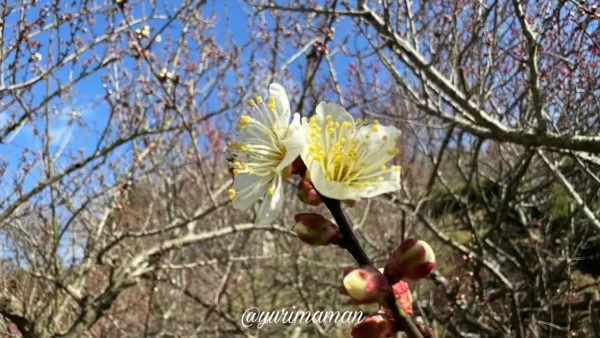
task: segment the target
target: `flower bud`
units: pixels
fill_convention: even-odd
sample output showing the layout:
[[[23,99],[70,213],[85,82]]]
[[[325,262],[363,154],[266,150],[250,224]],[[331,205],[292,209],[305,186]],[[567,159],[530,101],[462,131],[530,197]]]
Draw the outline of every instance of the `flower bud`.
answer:
[[[391,294],[392,290],[385,277],[379,270],[372,266],[362,266],[362,267],[346,269],[344,272],[343,286],[341,293],[349,296],[354,300],[355,304],[366,304],[379,302],[386,296]]]
[[[320,196],[314,188],[312,184],[307,179],[303,178],[299,183],[297,193],[298,198],[304,203],[312,206],[316,206],[322,203],[322,200]]]
[[[303,161],[300,156],[296,158],[291,165],[292,167],[292,174],[296,174],[302,176],[300,177],[304,177],[305,174],[307,169]]]
[[[295,220],[297,224],[293,227],[293,230],[297,235],[300,240],[310,245],[321,246],[332,244],[338,244],[341,240],[341,236],[339,228],[334,224],[321,215],[312,213],[303,213],[295,215]]]
[[[356,325],[352,328],[351,337],[354,338],[386,338],[395,337],[396,328],[392,317],[383,313],[373,315],[366,318],[361,322]]]
[[[355,206],[356,201],[352,200],[345,200],[341,202],[345,203],[344,204],[351,208]]]
[[[406,239],[398,248],[393,251],[384,268],[384,273],[390,283],[394,284],[402,279],[413,280],[415,281],[423,278],[429,274],[435,267],[435,255],[432,249],[425,241],[413,239]]]
[[[399,305],[399,309],[402,309],[406,315],[411,316],[413,312],[412,301],[413,301],[411,293],[409,287],[407,283],[403,281],[399,281],[399,282],[393,285],[392,289],[395,297]]]

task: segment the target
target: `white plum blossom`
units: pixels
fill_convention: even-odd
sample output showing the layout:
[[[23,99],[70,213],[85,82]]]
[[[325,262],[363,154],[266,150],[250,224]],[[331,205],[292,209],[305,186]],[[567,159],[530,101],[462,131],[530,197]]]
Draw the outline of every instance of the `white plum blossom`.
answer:
[[[332,199],[343,200],[358,200],[362,198],[370,198],[381,194],[398,190],[400,186],[400,166],[390,166],[386,165],[400,152],[396,147],[401,132],[393,126],[382,126],[376,119],[370,126],[366,120],[359,119],[355,122],[352,116],[340,105],[333,103],[321,103],[317,106],[316,115],[307,120],[303,120],[302,127],[304,138],[307,143],[302,152],[301,156],[309,172],[310,178],[316,190],[321,194]]]
[[[304,145],[300,124],[300,114],[295,114],[292,122],[290,123],[291,112],[288,97],[283,87],[278,84],[271,84],[269,88],[270,98],[265,102],[260,96],[249,102],[253,109],[253,114],[241,116],[239,127],[240,132],[239,141],[231,146],[232,166],[235,177],[233,186],[229,191],[233,207],[239,210],[246,210],[262,197],[264,198],[258,209],[256,223],[269,223],[276,219],[281,212],[283,204],[283,198],[282,194],[283,182],[286,178],[286,169],[300,154]]]

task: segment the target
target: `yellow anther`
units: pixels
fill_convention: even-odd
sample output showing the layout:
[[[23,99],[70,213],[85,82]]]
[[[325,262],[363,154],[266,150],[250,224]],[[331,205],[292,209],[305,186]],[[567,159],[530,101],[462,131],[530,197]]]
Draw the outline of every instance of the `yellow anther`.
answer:
[[[378,177],[377,180],[377,182],[383,182],[384,180],[384,178],[382,177]]]
[[[270,187],[268,191],[269,195],[272,196],[274,195],[275,189],[274,187]]]
[[[329,121],[327,122],[332,121],[332,116],[331,115],[327,115],[326,117],[326,121]]]
[[[233,172],[234,176],[235,176],[239,175],[241,171],[239,170],[241,169],[234,169]]]
[[[329,128],[328,131],[329,134],[334,134],[335,133],[335,129],[333,128]]]
[[[254,174],[254,170],[251,168],[245,168],[246,171],[247,169],[248,175],[252,175]]]
[[[379,121],[378,120],[374,120],[373,123],[373,125],[378,126],[379,125]]]
[[[371,128],[372,132],[378,132],[379,128],[376,126],[374,126]]]
[[[252,98],[249,102],[251,106],[255,106],[256,104],[254,100]]]
[[[250,117],[246,115],[242,115],[240,118],[240,123],[245,124],[249,123],[251,121],[251,117]]]
[[[381,167],[381,170],[384,171],[388,170],[388,168],[384,163]]]
[[[233,199],[234,198],[236,193],[235,189],[231,188],[228,191],[230,198],[231,199]]]
[[[398,142],[400,139],[400,137],[395,137],[394,140],[394,142]]]
[[[239,161],[235,161],[234,164],[234,166],[239,167],[241,167],[241,163]]]
[[[400,171],[402,170],[400,169],[402,169],[400,165],[395,165],[394,167],[393,165],[393,170],[397,172]]]
[[[388,139],[388,136],[385,135],[381,138],[385,141],[389,140]]]
[[[340,127],[340,123],[339,122],[335,122],[334,126],[336,129]]]
[[[262,103],[263,102],[263,98],[260,96],[259,95],[256,99],[258,103]]]

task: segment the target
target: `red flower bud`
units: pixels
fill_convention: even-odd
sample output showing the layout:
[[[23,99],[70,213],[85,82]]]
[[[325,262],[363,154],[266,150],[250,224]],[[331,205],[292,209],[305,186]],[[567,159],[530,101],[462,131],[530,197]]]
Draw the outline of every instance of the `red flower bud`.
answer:
[[[421,240],[411,239],[406,239],[398,248],[393,251],[384,268],[384,273],[390,283],[394,284],[402,279],[413,280],[418,280],[423,278],[429,274],[435,267],[435,254],[429,245],[425,242]]]
[[[292,165],[292,174],[296,174],[302,176],[303,178],[305,174],[307,169],[304,163],[301,158],[302,157],[297,157],[291,165]]]
[[[356,203],[356,201],[352,200],[344,200],[343,203],[349,207],[352,208]]]
[[[392,287],[394,295],[399,305],[399,308],[403,310],[407,314],[405,315],[411,316],[413,312],[412,303],[413,299],[408,285],[405,281],[400,281]]]
[[[351,334],[352,338],[386,338],[395,337],[396,329],[393,319],[390,315],[383,313],[378,314],[374,315],[368,317],[364,320],[353,327]]]
[[[297,235],[300,240],[310,245],[321,246],[332,244],[338,244],[341,240],[341,236],[339,228],[334,224],[321,215],[312,213],[303,213],[295,215],[295,220],[297,224],[293,227],[293,230]]]
[[[322,203],[321,197],[314,188],[310,181],[304,178],[299,182],[297,193],[298,198],[304,203],[312,206],[316,206]]]
[[[353,300],[355,304],[366,304],[379,302],[386,296],[391,294],[392,290],[385,277],[379,270],[372,266],[362,266],[362,267],[346,269],[344,272],[343,287],[340,293],[350,296]]]

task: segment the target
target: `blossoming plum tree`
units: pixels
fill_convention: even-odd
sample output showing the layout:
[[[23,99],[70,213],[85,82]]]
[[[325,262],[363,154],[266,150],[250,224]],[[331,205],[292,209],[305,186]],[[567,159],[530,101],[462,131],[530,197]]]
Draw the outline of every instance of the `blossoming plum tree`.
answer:
[[[300,200],[312,206],[324,203],[331,213],[337,225],[318,214],[297,214],[294,230],[302,242],[315,246],[336,245],[347,250],[360,266],[344,270],[342,293],[352,298],[355,304],[379,303],[382,307],[380,313],[357,325],[352,334],[353,338],[393,337],[397,331],[404,331],[412,338],[428,334],[429,330],[419,330],[408,317],[412,312],[412,299],[408,286],[403,278],[418,280],[429,274],[435,266],[435,255],[427,242],[410,239],[402,243],[390,256],[382,272],[374,266],[355,237],[350,223],[341,206],[342,201],[358,201],[400,189],[400,166],[389,166],[389,162],[398,154],[399,130],[393,126],[383,126],[376,120],[371,124],[366,120],[356,120],[340,105],[333,103],[319,103],[314,116],[300,120],[297,112],[290,124],[290,105],[286,94],[281,85],[272,83],[268,105],[259,97],[249,102],[256,112],[253,116],[242,115],[239,123],[240,141],[233,143],[230,151],[235,178],[230,193],[233,208],[246,210],[262,197],[256,219],[257,223],[271,221],[279,216],[283,204],[282,181],[294,173],[301,174],[301,183],[298,189]]]

